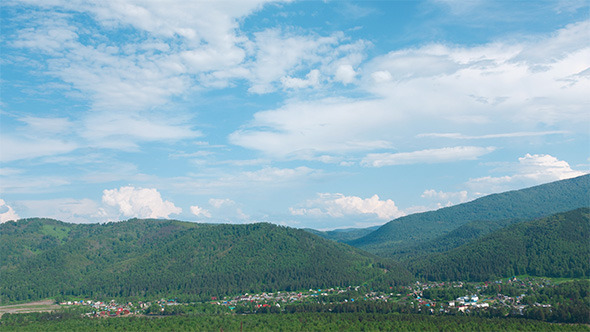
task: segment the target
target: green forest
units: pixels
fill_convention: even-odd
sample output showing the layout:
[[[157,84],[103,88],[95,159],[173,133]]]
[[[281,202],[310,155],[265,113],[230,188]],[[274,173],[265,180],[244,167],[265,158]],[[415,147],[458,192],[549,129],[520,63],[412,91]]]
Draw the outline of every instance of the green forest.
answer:
[[[438,253],[418,257],[407,262],[407,266],[415,273],[416,277],[431,280],[491,280],[495,278],[519,275],[577,278],[588,278],[590,274],[590,225],[590,209],[584,208],[564,213],[560,213],[546,218],[515,224],[495,232],[475,241],[444,253]]]
[[[399,218],[389,222],[366,236],[347,242],[351,245],[384,257],[402,258],[406,256],[414,256],[428,251],[434,252],[465,244],[471,240],[512,223],[530,220],[583,207],[590,207],[589,195],[590,191],[590,174],[575,178],[558,181],[529,188],[485,196],[473,201],[433,211],[418,213]],[[464,225],[468,226],[463,234],[467,237],[456,236],[449,234]],[[440,238],[449,235],[452,239]],[[419,248],[425,247],[424,252]],[[436,241],[429,245],[432,240]]]
[[[49,219],[30,219],[0,224],[0,296],[2,303],[33,300],[64,295],[86,296],[95,298],[114,297],[137,298],[160,296],[175,296],[188,301],[228,294],[259,291],[286,290],[353,285],[373,281],[377,283],[392,284],[409,282],[411,276],[407,270],[393,261],[382,259],[349,246],[327,240],[300,230],[268,224],[230,225],[211,225],[174,221],[136,219],[123,222],[103,224],[69,224]]]
[[[344,313],[306,312],[287,314],[263,314],[247,315],[213,314],[160,317],[132,317],[109,319],[96,319],[80,318],[77,313],[58,312],[54,313],[23,314],[1,320],[0,331],[118,331],[282,331],[477,331],[588,331],[587,326],[581,325],[556,324],[521,318],[494,318],[459,316],[435,316],[391,313],[391,314],[357,312]]]

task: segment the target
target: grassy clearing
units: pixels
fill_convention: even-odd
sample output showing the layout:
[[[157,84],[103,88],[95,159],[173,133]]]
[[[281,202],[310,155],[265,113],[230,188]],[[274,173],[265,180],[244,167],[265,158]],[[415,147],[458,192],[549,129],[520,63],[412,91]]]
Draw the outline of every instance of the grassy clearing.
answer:
[[[50,312],[56,310],[60,308],[60,306],[56,304],[54,300],[49,299],[47,300],[39,301],[27,303],[11,305],[4,306],[0,306],[0,318],[3,314],[10,313],[12,314],[17,313],[22,313],[45,312]]]

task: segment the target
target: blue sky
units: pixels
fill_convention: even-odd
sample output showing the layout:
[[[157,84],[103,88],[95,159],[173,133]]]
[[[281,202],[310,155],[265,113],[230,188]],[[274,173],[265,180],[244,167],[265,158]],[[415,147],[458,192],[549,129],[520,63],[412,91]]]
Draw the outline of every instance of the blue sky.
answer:
[[[7,0],[2,2],[0,137],[0,221],[39,216],[80,223],[115,221],[133,218],[166,218],[203,222],[249,223],[262,221],[291,226],[324,229],[378,225],[407,214],[457,204],[485,195],[582,175],[590,171],[590,9],[587,1],[242,1],[157,1]]]

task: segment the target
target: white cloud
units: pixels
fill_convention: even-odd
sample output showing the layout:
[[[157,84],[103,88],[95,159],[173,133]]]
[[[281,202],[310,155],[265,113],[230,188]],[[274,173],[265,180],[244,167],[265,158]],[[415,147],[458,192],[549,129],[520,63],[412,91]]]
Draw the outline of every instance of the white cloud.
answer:
[[[65,137],[66,133],[70,132],[74,124],[66,118],[36,117],[28,116],[15,119],[16,120],[9,130],[3,130],[0,136],[0,161],[6,162],[23,159],[29,159],[69,153],[79,148],[81,144]],[[6,122],[12,120],[8,116]]]
[[[353,67],[351,65],[347,64],[348,65],[342,65],[338,66],[335,76],[335,80],[341,82],[345,84],[349,84],[353,82],[357,74]]]
[[[527,154],[524,157],[518,158],[518,163],[510,164],[502,170],[513,174],[495,177],[489,176],[471,179],[466,184],[472,191],[485,194],[495,192],[499,192],[527,187],[539,184],[571,178],[586,174],[586,172],[573,170],[567,162],[556,158],[550,155],[534,154],[535,155]]]
[[[80,134],[91,146],[126,150],[136,148],[138,142],[164,141],[171,142],[186,139],[196,138],[202,136],[201,132],[192,130],[189,125],[179,123],[178,119],[165,118],[161,116],[155,116],[147,114],[135,114],[111,112],[94,112],[85,118],[84,123],[84,127]]]
[[[418,138],[428,137],[435,138],[442,138],[457,139],[466,140],[485,139],[508,138],[513,138],[530,137],[550,135],[565,134],[569,133],[566,131],[541,131],[539,132],[524,132],[502,133],[497,134],[475,135],[466,135],[458,133],[426,133],[417,135]]]
[[[468,192],[464,190],[457,192],[449,192],[437,191],[433,189],[428,189],[430,190],[425,190],[421,196],[423,198],[435,201],[438,208],[443,207],[449,206],[457,204],[466,202],[469,198],[468,196]]]
[[[280,158],[312,159],[318,155],[342,155],[400,146],[418,145],[424,142],[409,142],[407,138],[430,132],[474,132],[483,138],[522,137],[521,144],[542,138],[550,133],[586,134],[590,115],[587,111],[587,92],[590,88],[590,77],[580,74],[590,67],[590,47],[586,41],[589,21],[570,25],[545,38],[532,37],[525,41],[494,42],[481,45],[460,47],[441,44],[430,44],[415,48],[397,50],[385,55],[374,58],[359,69],[358,87],[369,95],[362,98],[332,98],[314,99],[307,96],[291,99],[277,109],[261,111],[255,114],[251,122],[230,135],[230,143]],[[413,148],[417,150],[432,148],[422,145]],[[537,128],[552,128],[543,134]],[[476,134],[456,138],[476,138]],[[532,47],[539,50],[533,54],[528,51]],[[548,53],[540,50],[545,49],[554,50]],[[496,134],[501,130],[508,134]],[[473,155],[478,155],[471,147]]]
[[[312,102],[304,101],[291,103],[277,110],[260,112],[256,113],[252,124],[231,134],[229,138],[231,143],[245,147],[262,151],[276,157],[309,159],[326,152],[339,153],[367,150],[390,147],[390,143],[382,138],[386,130],[382,123],[390,123],[400,118],[400,114],[384,108],[377,102],[371,100],[363,101],[336,99],[326,99]]]
[[[377,219],[386,220],[390,220],[405,215],[402,211],[400,211],[393,201],[389,199],[385,200],[381,200],[377,195],[364,199],[360,197],[352,196],[346,196],[342,194],[320,193],[316,199],[308,200],[303,207],[291,207],[290,211],[292,215],[309,216],[315,217],[326,216],[337,218],[359,215],[375,215]]]
[[[224,206],[234,206],[235,204],[235,202],[233,200],[229,199],[217,199],[213,198],[209,200],[209,204],[215,208],[218,209],[222,208]]]
[[[109,221],[105,211],[101,209],[99,205],[93,200],[85,198],[84,199],[62,198],[54,198],[56,199],[34,200],[27,200],[15,202],[23,212],[33,216],[45,217],[67,222],[79,223],[102,222]]]
[[[196,216],[201,216],[207,218],[211,218],[211,213],[207,210],[203,208],[196,205],[194,206],[190,206],[190,212]]]
[[[50,192],[54,192],[57,188],[68,185],[72,183],[72,179],[63,175],[51,176],[20,174],[19,174],[12,176],[2,176],[1,180],[3,193],[25,193],[29,194],[33,193]]]
[[[252,171],[246,171],[235,173],[226,172],[216,169],[209,174],[189,174],[189,177],[176,178],[172,186],[175,191],[181,193],[187,193],[203,195],[224,195],[230,190],[234,192],[246,193],[261,192],[271,189],[279,188],[283,191],[285,187],[295,186],[316,181],[326,176],[323,171],[303,166],[293,168],[264,167],[258,170]],[[169,181],[168,183],[162,183],[160,186],[170,185]]]
[[[57,1],[30,1],[26,20],[28,27],[20,31],[12,46],[41,51],[55,58],[48,63],[50,71],[92,99],[94,108],[105,110],[139,110],[161,105],[198,84],[200,74],[217,71],[231,71],[244,61],[246,39],[238,34],[239,19],[261,8],[266,1],[238,1],[232,2],[186,1],[146,2],[139,3],[129,0],[111,2]],[[76,20],[83,15],[95,21],[101,29],[86,23],[82,29]],[[108,39],[107,33],[125,29],[124,39]],[[66,10],[70,15],[59,14]],[[96,43],[86,40],[101,41]]]
[[[367,155],[361,162],[362,166],[378,167],[396,165],[423,163],[436,163],[453,162],[461,160],[474,160],[481,156],[492,152],[496,149],[492,147],[458,146],[460,147],[451,147],[435,149],[429,149],[411,152],[393,153],[379,153]]]
[[[6,202],[2,199],[0,199],[0,223],[2,223],[13,220],[17,220],[20,218],[19,217],[12,207],[6,204]]]
[[[160,194],[156,189],[138,188],[128,186],[117,189],[104,190],[102,200],[106,205],[117,207],[120,213],[126,217],[151,218],[168,218],[170,214],[178,214],[182,212],[181,208],[175,206],[172,202],[163,200]]]
[[[381,83],[389,81],[392,79],[392,76],[390,72],[386,71],[376,71],[371,74],[372,79],[377,83]]]
[[[266,167],[257,171],[247,172],[243,172],[240,177],[245,179],[250,182],[254,182],[261,183],[259,182],[274,183],[282,183],[292,181],[311,176],[315,175],[317,171],[313,169],[303,166],[291,169],[287,168]]]
[[[242,222],[247,221],[251,218],[246,214],[245,214],[236,202],[230,199],[226,198],[222,199],[218,198],[211,198],[208,202],[212,207],[215,211],[212,213],[214,218],[222,219],[226,221],[235,222]]]
[[[0,159],[2,162],[6,162],[23,159],[28,159],[68,153],[78,148],[78,144],[58,139],[54,139],[43,137],[16,137],[2,134],[0,137]]]
[[[313,80],[315,75],[319,76],[319,72],[310,72],[306,82],[305,80],[289,78],[290,73],[313,65],[321,64],[340,42],[342,35],[335,35],[326,37],[297,35],[276,29],[268,29],[261,32],[256,33],[252,51],[255,56],[255,62],[246,65],[250,68],[249,79],[253,82],[249,92],[258,93],[267,93],[275,90],[274,83],[279,80],[287,87],[308,86],[307,81]]]
[[[317,86],[319,83],[320,73],[318,69],[314,69],[307,74],[305,79],[295,78],[289,76],[281,78],[281,82],[285,88],[298,89],[309,87]]]
[[[37,134],[41,133],[46,134],[51,134],[53,135],[63,133],[69,130],[71,130],[74,125],[69,119],[65,118],[45,118],[28,116],[18,120],[27,124],[27,131],[31,131]]]

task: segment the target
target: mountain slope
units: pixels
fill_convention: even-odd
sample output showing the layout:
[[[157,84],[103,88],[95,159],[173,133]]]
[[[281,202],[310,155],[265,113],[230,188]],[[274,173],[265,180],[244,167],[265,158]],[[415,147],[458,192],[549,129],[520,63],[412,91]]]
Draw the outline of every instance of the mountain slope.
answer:
[[[304,230],[327,239],[339,242],[343,242],[345,243],[360,238],[369,234],[375,230],[379,228],[379,226],[374,226],[367,228],[355,228],[339,229],[328,231],[321,231],[313,229],[305,228]]]
[[[590,206],[590,174],[575,178],[558,181],[529,188],[485,196],[470,202],[429,212],[414,214],[396,219],[384,225],[380,228],[364,237],[348,242],[354,246],[385,257],[390,257],[401,248],[421,242],[425,242],[444,235],[461,226],[471,222],[480,221],[495,221],[508,220],[517,221],[528,220],[578,208]]]
[[[344,244],[336,243],[303,231],[269,224],[231,225],[213,225],[163,220],[134,220],[98,225],[70,224],[48,219],[29,219],[0,224],[0,301],[5,302],[52,297],[60,294],[95,297],[134,297],[177,296],[189,299],[243,292],[281,290],[358,284],[375,279],[393,282],[410,278],[408,272],[400,266]]]
[[[508,219],[506,220],[479,221],[473,221],[462,225],[446,234],[427,241],[423,241],[403,246],[393,247],[387,252],[387,256],[398,261],[403,261],[422,256],[427,254],[448,251],[470,242],[515,223],[523,221],[519,219]]]
[[[557,214],[541,219],[515,224],[445,253],[433,254],[415,258],[408,262],[410,269],[416,272],[416,276],[434,280],[489,280],[495,277],[506,277],[515,275],[526,274],[534,276],[583,278],[590,276],[590,240],[590,209],[585,208]]]

